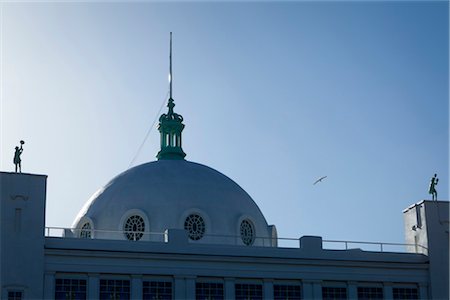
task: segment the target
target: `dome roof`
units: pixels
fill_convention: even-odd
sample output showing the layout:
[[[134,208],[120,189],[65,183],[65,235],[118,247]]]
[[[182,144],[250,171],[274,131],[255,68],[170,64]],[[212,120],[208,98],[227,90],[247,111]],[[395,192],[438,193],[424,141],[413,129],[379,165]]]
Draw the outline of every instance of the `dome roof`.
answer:
[[[157,155],[158,161],[147,163],[128,170],[114,178],[104,187],[95,193],[85,205],[76,218],[73,225],[75,235],[84,238],[96,238],[162,241],[164,236],[156,233],[162,233],[169,229],[185,229],[191,241],[207,243],[276,246],[276,226],[269,226],[258,207],[248,194],[232,180],[214,169],[184,159],[186,155],[182,148],[183,117],[174,112],[175,103],[172,97],[172,45],[170,41],[170,96],[167,104],[168,112],[160,116],[158,128],[160,135],[161,148]]]
[[[188,218],[194,216],[199,216],[204,226],[202,235],[198,240],[203,242],[214,243],[268,245],[267,239],[273,237],[276,232],[274,227],[268,225],[263,215],[253,200],[239,185],[223,174],[206,166],[184,160],[159,160],[135,167],[124,172],[113,179],[104,187],[97,191],[85,205],[78,215],[74,222],[74,228],[82,229],[84,225],[91,229],[95,238],[114,238],[125,239],[124,230],[136,230],[136,227],[124,227],[130,216],[138,216],[139,222],[144,223],[142,230],[144,234],[141,240],[157,240],[158,238],[146,233],[155,232],[163,232],[167,229],[188,229]],[[195,220],[194,229],[198,230],[203,225]],[[243,234],[250,234],[250,243],[244,239]]]

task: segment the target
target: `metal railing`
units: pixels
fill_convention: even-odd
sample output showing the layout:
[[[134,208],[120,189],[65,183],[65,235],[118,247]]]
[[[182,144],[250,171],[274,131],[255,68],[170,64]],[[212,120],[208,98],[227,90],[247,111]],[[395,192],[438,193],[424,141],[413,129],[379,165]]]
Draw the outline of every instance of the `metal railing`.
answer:
[[[75,238],[86,238],[97,239],[120,240],[126,240],[128,235],[131,240],[135,240],[157,242],[167,242],[170,238],[167,232],[148,232],[128,231],[110,230],[88,229],[53,227],[45,227],[45,237]],[[350,250],[359,249],[364,251],[379,252],[422,253],[427,254],[428,249],[422,245],[416,244],[395,243],[383,242],[349,241],[341,240],[322,240],[322,247],[326,250]],[[251,245],[255,246],[285,248],[300,248],[300,238],[288,238],[254,237]],[[207,244],[216,244],[237,245],[246,246],[240,236],[234,235],[203,235],[202,238],[196,241],[189,240],[190,243]]]
[[[412,252],[405,248],[409,247],[413,247],[415,253],[425,253],[429,250],[426,247],[418,244],[395,243],[383,242],[372,242],[352,241],[330,240],[323,240],[323,246],[331,244],[333,245],[326,249],[345,250],[355,249],[354,247],[355,246],[359,247],[356,249],[360,249],[366,251],[389,252]]]
[[[48,237],[75,238],[107,239],[114,240],[121,240],[126,239],[126,236],[129,235],[131,240],[154,241],[160,242],[164,242],[166,238],[166,232],[151,232],[129,231],[110,230],[90,229],[71,228],[55,227],[45,227],[45,236]]]

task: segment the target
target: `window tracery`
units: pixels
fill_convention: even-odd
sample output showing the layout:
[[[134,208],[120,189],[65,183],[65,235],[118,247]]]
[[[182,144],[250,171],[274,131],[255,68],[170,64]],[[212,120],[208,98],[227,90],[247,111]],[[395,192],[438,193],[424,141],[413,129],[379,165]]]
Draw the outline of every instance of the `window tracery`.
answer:
[[[140,240],[143,236],[143,232],[145,231],[145,222],[143,218],[141,216],[137,215],[131,215],[133,216],[128,217],[124,225],[124,233],[127,239],[132,241],[136,241]]]
[[[254,227],[252,223],[248,220],[246,219],[241,222],[240,229],[241,238],[244,244],[248,246],[252,245],[254,241],[255,237],[254,235],[255,233]]]
[[[196,214],[190,214],[186,219],[184,225],[185,230],[187,230],[189,238],[193,240],[200,240],[203,236],[205,232],[206,228],[205,223],[203,219],[200,215]]]

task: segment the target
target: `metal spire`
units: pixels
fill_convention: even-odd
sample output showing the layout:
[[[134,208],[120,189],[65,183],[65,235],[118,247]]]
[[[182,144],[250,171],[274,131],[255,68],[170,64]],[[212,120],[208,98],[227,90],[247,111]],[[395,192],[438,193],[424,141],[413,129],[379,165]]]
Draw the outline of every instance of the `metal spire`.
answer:
[[[182,116],[173,111],[175,104],[172,98],[172,32],[170,32],[170,43],[169,66],[169,97],[167,105],[168,109],[167,114],[162,114],[159,119],[159,123],[158,130],[160,131],[161,139],[161,148],[157,155],[158,160],[163,159],[183,159],[186,155],[182,149],[182,132],[184,128],[183,120]]]
[[[169,74],[170,88],[170,92],[169,99],[172,99],[172,32],[170,32],[170,46],[169,63]]]

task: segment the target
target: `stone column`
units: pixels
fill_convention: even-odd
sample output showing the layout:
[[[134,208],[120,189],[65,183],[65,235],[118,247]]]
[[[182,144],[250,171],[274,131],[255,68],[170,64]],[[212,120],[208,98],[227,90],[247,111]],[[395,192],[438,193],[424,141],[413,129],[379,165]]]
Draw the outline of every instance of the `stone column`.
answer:
[[[273,299],[274,295],[274,284],[272,279],[264,279],[263,282],[263,297],[268,300]]]
[[[143,297],[143,289],[142,276],[140,275],[131,275],[131,299],[142,299]]]
[[[190,277],[185,277],[185,284],[186,292],[185,290],[186,298],[187,299],[195,299],[196,293],[196,277],[194,276],[188,276]]]
[[[322,288],[321,281],[319,280],[304,280],[303,283],[303,299],[322,299]]]
[[[224,298],[227,299],[235,299],[235,279],[233,278],[225,278],[224,281]]]
[[[357,282],[350,281],[349,283],[348,281],[348,286],[347,290],[348,294],[348,299],[358,299],[357,284]]]
[[[99,299],[99,274],[95,273],[89,273],[88,276],[88,289],[87,298],[90,299]]]
[[[185,290],[186,292],[185,282],[184,278],[183,278],[179,276],[174,276],[174,299],[186,299]]]
[[[322,299],[322,282],[320,281],[314,281],[313,284],[313,295],[315,299]]]
[[[389,282],[385,282],[384,284],[383,282],[383,290],[384,298],[385,300],[389,300],[393,299],[393,284]]]
[[[419,299],[425,300],[430,298],[428,294],[428,285],[424,283],[419,283]]]
[[[302,298],[305,299],[313,299],[313,286],[311,282],[309,281],[303,281],[302,284]]]

